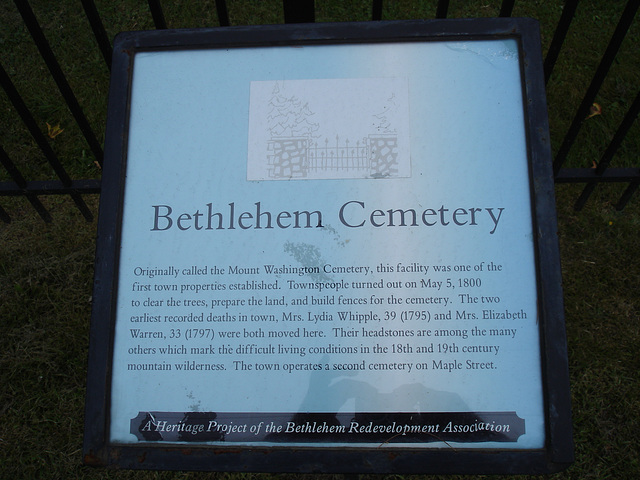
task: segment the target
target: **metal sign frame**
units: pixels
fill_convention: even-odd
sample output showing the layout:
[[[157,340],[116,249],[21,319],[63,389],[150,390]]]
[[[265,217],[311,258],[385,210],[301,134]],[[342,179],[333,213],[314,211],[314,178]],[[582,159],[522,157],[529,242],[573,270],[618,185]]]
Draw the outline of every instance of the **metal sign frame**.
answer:
[[[548,473],[566,468],[573,460],[573,451],[567,359],[553,180],[541,54],[537,21],[528,19],[487,19],[264,26],[193,30],[120,33],[115,42],[105,149],[105,159],[98,231],[85,418],[84,461],[87,465],[140,469],[201,470],[225,471],[462,474]],[[112,443],[109,439],[111,394],[118,285],[124,191],[126,182],[127,152],[134,56],[140,52],[294,46],[394,43],[400,48],[407,42],[472,41],[488,39],[516,39],[519,49],[533,223],[537,293],[545,419],[545,448],[518,450],[491,448],[386,449],[382,448],[361,448],[298,446],[193,445],[177,442],[173,444],[144,442],[133,444]]]

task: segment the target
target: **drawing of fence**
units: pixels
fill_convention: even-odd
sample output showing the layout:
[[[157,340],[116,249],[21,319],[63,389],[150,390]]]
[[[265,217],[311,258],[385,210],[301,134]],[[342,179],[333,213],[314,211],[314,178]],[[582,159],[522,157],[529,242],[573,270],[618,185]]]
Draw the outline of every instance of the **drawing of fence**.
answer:
[[[370,135],[354,142],[347,139],[341,142],[340,135],[336,135],[334,144],[327,137],[323,140],[314,140],[309,137],[273,137],[268,143],[268,167],[269,177],[276,179],[289,178],[325,177],[334,178],[342,178],[390,177],[397,176],[398,170],[398,152],[396,135]]]

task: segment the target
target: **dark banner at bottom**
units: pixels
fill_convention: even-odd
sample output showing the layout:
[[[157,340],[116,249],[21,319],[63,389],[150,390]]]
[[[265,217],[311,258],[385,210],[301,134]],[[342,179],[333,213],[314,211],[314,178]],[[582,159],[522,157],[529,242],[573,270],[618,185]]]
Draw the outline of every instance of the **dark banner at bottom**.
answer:
[[[397,443],[454,442],[470,443],[485,442],[516,442],[525,432],[525,421],[514,412],[453,412],[409,413],[225,413],[208,412],[140,412],[131,422],[131,432],[142,442],[170,442],[283,443]]]

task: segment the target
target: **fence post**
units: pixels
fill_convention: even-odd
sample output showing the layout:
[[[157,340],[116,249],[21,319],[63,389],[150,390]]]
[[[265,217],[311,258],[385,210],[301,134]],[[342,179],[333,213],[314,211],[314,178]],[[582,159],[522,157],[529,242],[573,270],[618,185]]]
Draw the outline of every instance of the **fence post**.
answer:
[[[285,23],[315,23],[315,4],[314,0],[283,0],[283,4]]]

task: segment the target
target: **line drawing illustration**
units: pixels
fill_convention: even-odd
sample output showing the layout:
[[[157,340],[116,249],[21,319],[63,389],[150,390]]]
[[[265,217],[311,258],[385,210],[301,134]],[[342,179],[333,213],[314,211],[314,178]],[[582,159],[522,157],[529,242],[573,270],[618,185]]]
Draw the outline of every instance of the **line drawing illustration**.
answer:
[[[280,180],[358,178],[393,178],[409,176],[410,171],[408,131],[408,106],[406,81],[392,79],[341,79],[252,82],[247,176],[249,180]]]

